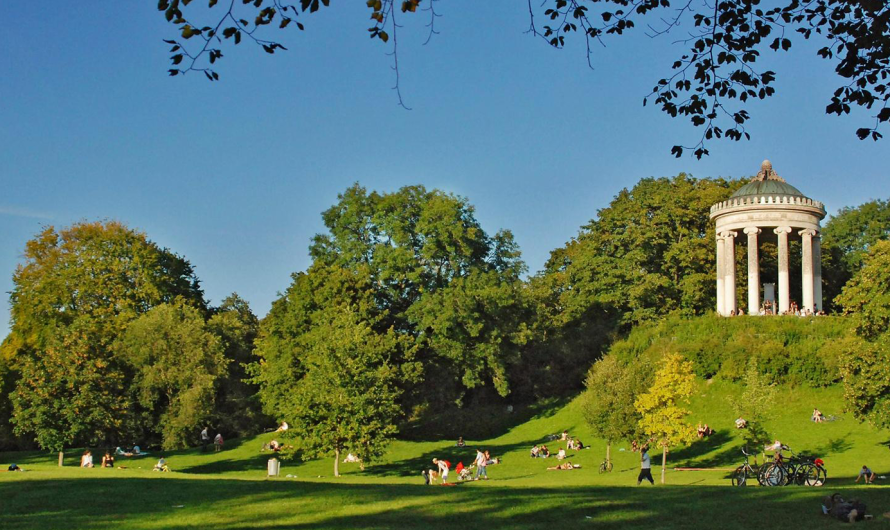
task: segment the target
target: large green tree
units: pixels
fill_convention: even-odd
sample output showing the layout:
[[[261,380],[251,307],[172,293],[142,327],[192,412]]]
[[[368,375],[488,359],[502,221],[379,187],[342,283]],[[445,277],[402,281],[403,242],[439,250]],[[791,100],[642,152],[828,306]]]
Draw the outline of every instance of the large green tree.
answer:
[[[834,300],[849,280],[862,268],[864,259],[872,247],[880,241],[890,239],[890,202],[883,200],[872,200],[856,207],[844,207],[828,220],[822,232],[823,277],[824,281],[824,298],[827,306],[833,310],[836,306]]]
[[[630,190],[624,188],[568,245],[553,252],[544,272],[551,280],[554,302],[560,308],[555,320],[564,325],[580,318],[591,318],[591,310],[601,319],[611,320],[615,325],[625,326],[679,311],[688,314],[702,314],[714,308],[713,273],[716,253],[714,228],[709,218],[709,206],[730,196],[734,190],[744,184],[744,180],[698,179],[682,174],[672,178],[643,179]]]
[[[650,99],[671,117],[684,117],[703,130],[699,141],[690,147],[674,146],[672,152],[678,157],[688,148],[698,157],[708,154],[706,142],[721,138],[736,141],[750,137],[744,126],[748,120],[747,102],[772,96],[777,73],[759,66],[762,53],[789,50],[794,39],[813,39],[819,42],[818,55],[832,62],[841,86],[828,96],[827,114],[849,114],[854,106],[862,106],[875,122],[856,131],[860,139],[881,137],[877,127],[890,119],[890,84],[890,6],[882,0],[784,0],[764,6],[757,0],[736,0],[697,4],[664,0],[546,0],[512,5],[529,13],[528,34],[560,49],[575,36],[586,42],[587,64],[591,65],[597,47],[608,40],[633,32],[637,25],[648,27],[650,36],[668,37],[671,30],[683,25],[690,28],[681,43],[689,47],[671,65],[672,72],[657,80],[643,104]],[[223,57],[222,48],[245,41],[271,54],[286,48],[270,33],[270,28],[302,31],[307,14],[329,5],[329,0],[261,0],[192,2],[188,0],[159,0],[157,8],[176,29],[177,38],[165,40],[172,46],[170,76],[201,72],[212,81],[219,79],[216,62]],[[437,0],[371,0],[365,3],[372,16],[368,34],[383,43],[391,43],[398,100],[404,106],[399,89],[397,33],[407,13],[425,12],[430,39],[437,31]],[[357,1],[355,11],[363,16]]]
[[[133,321],[115,346],[115,353],[132,377],[132,400],[140,405],[141,424],[160,436],[164,449],[177,449],[193,445],[202,426],[210,418],[215,406],[215,400],[220,381],[226,376],[229,360],[224,355],[224,349],[219,338],[208,330],[203,315],[196,309],[180,301],[159,305]]]
[[[186,260],[148,240],[146,236],[118,222],[82,222],[62,230],[48,227],[26,244],[23,262],[15,270],[11,295],[11,332],[4,342],[2,355],[16,383],[13,393],[13,420],[20,435],[32,437],[45,449],[97,441],[113,442],[134,434],[135,424],[129,405],[128,383],[122,376],[124,369],[113,352],[113,345],[131,322],[154,307],[178,299],[203,309],[203,296],[191,267]]]
[[[881,241],[871,247],[862,267],[846,286],[837,300],[847,314],[854,319],[857,333],[867,339],[864,345],[848,352],[842,367],[846,406],[859,419],[884,428],[890,427],[890,241]]]

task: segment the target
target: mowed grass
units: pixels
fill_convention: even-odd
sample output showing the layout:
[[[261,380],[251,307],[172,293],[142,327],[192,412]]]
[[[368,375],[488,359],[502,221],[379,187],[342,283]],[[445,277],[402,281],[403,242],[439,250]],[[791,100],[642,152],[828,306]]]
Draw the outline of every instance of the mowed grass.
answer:
[[[454,440],[396,441],[385,458],[361,472],[356,464],[341,464],[342,478],[332,477],[332,461],[284,462],[279,479],[266,479],[265,466],[270,455],[258,450],[271,434],[227,442],[224,452],[202,454],[199,449],[167,453],[172,473],[151,472],[157,455],[117,461],[128,469],[77,469],[78,451],[69,451],[65,468],[56,467],[56,456],[41,452],[0,454],[0,464],[15,462],[29,470],[25,473],[0,473],[0,503],[3,528],[250,528],[541,528],[545,527],[666,528],[833,527],[840,523],[819,515],[820,497],[836,491],[861,498],[878,517],[870,526],[890,528],[881,513],[890,511],[890,490],[885,479],[872,486],[852,485],[860,466],[866,463],[880,474],[890,474],[890,434],[863,425],[841,413],[841,389],[782,388],[768,430],[795,450],[824,458],[830,481],[824,487],[729,488],[728,471],[741,461],[740,441],[729,402],[741,392],[738,386],[724,382],[702,383],[692,406],[692,422],[704,421],[717,431],[714,436],[668,454],[667,486],[635,486],[640,456],[621,443],[613,447],[614,472],[599,475],[597,468],[605,453],[604,442],[591,438],[581,418],[579,401],[545,404],[531,411],[518,411],[516,424],[488,440],[469,440],[466,449],[454,447]],[[475,447],[487,449],[504,461],[488,468],[491,480],[465,483],[450,487],[424,486],[420,471],[431,466],[432,457],[471,463]],[[557,460],[528,458],[530,446],[544,441],[555,454],[560,442],[547,442],[546,436],[566,429],[594,448],[569,452],[569,460],[583,467],[573,471],[547,471]],[[504,410],[469,414],[465,421],[504,424]],[[816,425],[809,419],[814,405],[838,420]],[[658,480],[660,454],[653,454],[653,473]],[[677,467],[707,468],[703,471],[677,471]]]

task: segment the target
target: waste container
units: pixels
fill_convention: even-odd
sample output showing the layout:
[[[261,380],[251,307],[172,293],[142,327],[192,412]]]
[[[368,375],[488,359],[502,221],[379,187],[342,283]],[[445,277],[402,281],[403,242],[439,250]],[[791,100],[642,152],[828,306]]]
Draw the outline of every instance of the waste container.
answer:
[[[269,459],[267,468],[269,477],[275,476],[279,476],[280,464],[279,460],[275,458]]]

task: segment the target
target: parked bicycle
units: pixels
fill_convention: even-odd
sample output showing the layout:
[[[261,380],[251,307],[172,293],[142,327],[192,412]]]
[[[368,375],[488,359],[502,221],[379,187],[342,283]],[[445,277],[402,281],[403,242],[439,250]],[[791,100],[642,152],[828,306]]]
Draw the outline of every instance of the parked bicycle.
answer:
[[[599,469],[599,473],[611,472],[613,468],[613,463],[609,460],[605,460],[600,464]]]
[[[824,467],[824,463],[822,459],[801,455],[795,455],[789,446],[783,445],[776,453],[773,462],[764,463],[758,473],[758,479],[761,485],[768,486],[800,485],[813,486],[822,486],[827,478],[827,472]],[[791,455],[786,461],[782,454],[782,450],[790,451]]]
[[[745,456],[744,463],[733,471],[731,481],[733,486],[746,486],[749,480],[750,479],[758,477],[758,471],[749,464],[749,457],[754,456],[750,454],[743,448],[741,452]]]

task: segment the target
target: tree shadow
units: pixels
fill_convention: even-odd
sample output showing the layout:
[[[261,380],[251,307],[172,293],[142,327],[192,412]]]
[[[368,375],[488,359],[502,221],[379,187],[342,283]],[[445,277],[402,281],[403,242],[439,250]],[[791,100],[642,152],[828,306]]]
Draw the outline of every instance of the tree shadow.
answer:
[[[801,449],[800,454],[815,457],[819,457],[828,454],[836,455],[837,454],[843,453],[853,448],[853,444],[845,438],[832,438],[825,443],[816,447],[810,448],[808,447]]]
[[[474,462],[477,446],[468,446],[462,447],[455,446],[432,450],[412,458],[381,464],[375,464],[366,468],[364,474],[372,476],[386,477],[399,476],[420,476],[421,471],[433,468],[432,458],[443,458],[452,464],[452,473],[458,462],[462,462],[466,468]],[[525,447],[530,448],[537,442],[532,440],[509,444],[496,444],[478,445],[479,449],[489,451],[490,455],[494,458]],[[456,480],[456,476],[451,475],[452,480]]]
[[[727,448],[714,454],[710,454],[733,441],[733,439],[726,430],[717,430],[712,435],[698,440],[687,447],[670,453],[668,459],[673,458],[674,462],[681,462],[691,467],[720,467],[739,463],[742,457],[739,446]]]
[[[184,479],[173,473],[146,477],[34,480],[3,480],[0,484],[0,498],[4,499],[4,529],[161,527],[175,530],[202,526],[225,530],[246,528],[349,529],[413,528],[438,529],[496,528],[500,529],[581,528],[631,529],[638,528],[692,529],[715,525],[725,529],[772,528],[836,528],[837,521],[821,515],[819,507],[824,488],[736,488],[709,486],[683,487],[613,487],[591,486],[519,488],[478,482],[450,488],[432,488],[403,484],[358,484],[278,480]],[[886,488],[867,489],[856,489],[855,495],[870,506],[882,506]],[[116,502],[94,502],[113,493]],[[853,494],[849,488],[839,488],[845,497]]]
[[[426,416],[419,420],[410,422],[402,427],[399,439],[410,441],[426,441],[457,440],[459,436],[465,439],[485,440],[499,437],[515,427],[531,420],[546,418],[555,414],[569,403],[569,399],[548,399],[532,405],[518,405],[510,412],[506,412],[504,405],[479,406],[456,408],[436,414]]]

